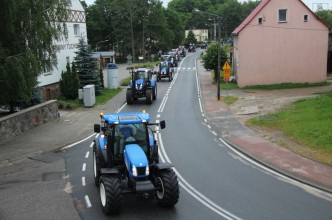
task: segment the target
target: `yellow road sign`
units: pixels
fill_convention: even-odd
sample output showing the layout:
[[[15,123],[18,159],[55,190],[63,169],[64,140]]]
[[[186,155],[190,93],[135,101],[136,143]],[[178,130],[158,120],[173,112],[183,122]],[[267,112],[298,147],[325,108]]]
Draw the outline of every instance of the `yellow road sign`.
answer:
[[[230,76],[230,71],[231,69],[229,63],[226,61],[222,69],[223,69],[224,76],[224,80],[227,81],[229,80]]]

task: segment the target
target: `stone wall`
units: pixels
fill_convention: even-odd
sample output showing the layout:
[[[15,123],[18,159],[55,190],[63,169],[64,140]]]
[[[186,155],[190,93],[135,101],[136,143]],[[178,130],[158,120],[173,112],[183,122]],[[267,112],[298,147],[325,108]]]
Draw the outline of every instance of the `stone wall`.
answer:
[[[8,140],[19,134],[46,123],[52,121],[56,120],[59,116],[58,108],[58,104],[56,100],[51,100],[34,106],[6,116],[0,118],[0,141]]]

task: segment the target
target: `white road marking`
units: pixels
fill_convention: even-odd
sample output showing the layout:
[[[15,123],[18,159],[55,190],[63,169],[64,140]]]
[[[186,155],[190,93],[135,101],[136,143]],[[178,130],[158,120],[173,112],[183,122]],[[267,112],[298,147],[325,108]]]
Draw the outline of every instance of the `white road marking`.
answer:
[[[85,156],[85,158],[88,158],[90,153],[88,150]]]
[[[86,185],[85,178],[83,175],[82,180],[82,186],[85,186]]]
[[[86,201],[87,208],[91,208],[92,206],[90,201],[88,195],[85,195],[84,199],[85,197],[85,203]]]
[[[83,173],[86,169],[86,163],[83,163],[82,169]]]

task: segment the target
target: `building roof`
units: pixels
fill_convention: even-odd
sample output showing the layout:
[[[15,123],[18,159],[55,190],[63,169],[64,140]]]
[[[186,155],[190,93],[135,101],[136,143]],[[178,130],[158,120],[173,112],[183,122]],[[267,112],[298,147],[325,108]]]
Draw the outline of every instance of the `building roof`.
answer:
[[[105,58],[114,56],[115,54],[115,52],[113,51],[98,51],[96,52],[92,52],[92,58],[93,58],[97,59],[101,57]]]
[[[237,36],[239,33],[240,32],[253,20],[256,16],[271,0],[262,0],[261,2],[249,15],[232,33],[233,36]],[[324,22],[315,14],[301,1],[303,0],[298,0],[298,2],[302,4],[314,17],[324,25],[330,29],[329,25],[328,25]]]

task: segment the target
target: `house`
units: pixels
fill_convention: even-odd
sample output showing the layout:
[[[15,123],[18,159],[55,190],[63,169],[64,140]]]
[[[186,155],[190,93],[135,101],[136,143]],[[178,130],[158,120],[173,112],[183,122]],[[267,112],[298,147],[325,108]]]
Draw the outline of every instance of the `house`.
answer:
[[[193,33],[197,41],[198,42],[207,41],[208,39],[208,30],[206,29],[195,29],[190,31],[194,32]],[[185,36],[187,39],[188,34],[190,30],[185,30]]]
[[[115,51],[98,51],[96,52],[92,52],[92,58],[97,61],[96,62],[98,69],[100,68],[105,69],[108,63],[115,63]]]
[[[232,63],[235,76],[240,87],[255,85],[264,85],[286,83],[312,83],[325,81],[327,77],[327,65],[329,26],[324,23],[300,0],[263,0],[240,25],[234,30],[232,34],[234,38]]]
[[[71,63],[76,55],[77,47],[80,38],[83,37],[87,43],[86,20],[85,11],[79,0],[70,0],[70,6],[68,9],[70,14],[67,22],[66,23],[68,31],[68,39],[60,42],[55,43],[58,48],[57,59],[58,64],[56,68],[49,72],[44,73],[38,77],[38,87],[40,88],[41,92],[42,99],[47,100],[55,98],[61,94],[59,82],[61,78],[61,73],[66,70],[67,63]]]

